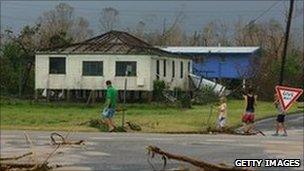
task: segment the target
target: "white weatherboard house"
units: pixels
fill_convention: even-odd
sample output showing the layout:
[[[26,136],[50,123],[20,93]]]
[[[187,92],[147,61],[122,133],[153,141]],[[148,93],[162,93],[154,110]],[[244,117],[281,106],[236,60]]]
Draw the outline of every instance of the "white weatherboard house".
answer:
[[[86,98],[91,90],[96,90],[98,98],[103,96],[102,90],[106,89],[105,80],[111,80],[114,87],[120,90],[124,90],[125,77],[127,80],[127,90],[136,93],[148,92],[148,94],[153,91],[153,81],[157,79],[164,80],[170,88],[179,87],[183,90],[187,90],[189,86],[188,76],[191,71],[191,61],[189,57],[168,52],[152,46],[145,42],[125,32],[115,31],[111,31],[104,34],[79,43],[77,43],[63,47],[55,48],[37,52],[36,54],[35,77],[35,86],[36,92],[43,92],[40,90],[49,90],[46,92],[64,92],[64,94],[76,98]],[[128,76],[124,76],[128,70]]]

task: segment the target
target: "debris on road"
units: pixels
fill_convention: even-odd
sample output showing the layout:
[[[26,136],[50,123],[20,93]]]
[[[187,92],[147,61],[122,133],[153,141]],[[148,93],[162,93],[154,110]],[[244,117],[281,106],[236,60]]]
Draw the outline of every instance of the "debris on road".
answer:
[[[50,137],[51,141],[51,144],[54,145],[84,145],[85,140],[84,142],[84,140],[74,141],[70,141],[63,137],[61,134],[54,132],[55,133],[51,133]],[[60,142],[56,141],[54,137],[56,136],[59,137],[61,139]]]
[[[155,146],[148,146],[147,148],[149,157],[154,158],[156,153],[162,157],[164,163],[163,168],[164,171],[167,163],[167,159],[172,159],[188,163],[192,164],[192,165],[202,169],[205,171],[252,171],[252,170],[244,168],[239,168],[233,167],[223,164],[215,164],[209,163],[205,161],[194,159],[186,156],[178,155],[170,153],[163,151],[159,148]],[[155,171],[153,164],[152,166],[151,163],[149,163],[152,167]]]
[[[142,129],[140,125],[130,121],[126,122],[130,129],[136,131],[141,131]]]
[[[108,132],[108,126],[103,119],[91,119],[91,120],[84,122],[83,122],[77,125],[89,125],[91,127],[97,128],[101,131],[104,132]],[[135,131],[141,131],[142,129],[140,125],[136,123],[129,121],[126,122],[127,126],[126,127],[118,126],[114,129],[114,132],[128,132],[128,130]]]
[[[43,161],[38,161],[37,152],[35,149],[31,139],[28,134],[24,132],[26,140],[26,142],[29,142],[31,151],[21,155],[19,155],[15,157],[8,157],[0,158],[0,170],[7,171],[23,170],[32,171],[46,171],[51,170],[58,167],[62,167],[59,165],[51,166],[50,167],[48,162],[51,157],[54,156],[55,153],[60,146],[60,144],[56,146],[52,152],[47,155]],[[20,160],[25,158],[29,156],[32,161],[33,162],[29,162],[29,160]]]
[[[48,171],[54,168],[49,166],[48,167],[48,163],[38,164],[38,165],[33,163],[29,164],[30,163],[0,163],[0,170],[3,171],[11,171],[16,170],[21,171],[19,170],[34,171]]]
[[[25,154],[13,157],[0,158],[0,161],[9,160],[18,160],[18,159],[34,154],[31,152],[27,152],[29,153],[25,153]]]
[[[64,147],[64,145],[84,145],[85,140],[73,141],[68,140],[68,138],[69,132],[64,138],[61,134],[54,132],[55,133],[51,133],[50,137],[52,145],[56,145],[56,147],[49,153],[45,156],[38,153],[34,146],[30,137],[27,133],[23,133],[25,134],[26,142],[29,143],[31,151],[21,155],[19,155],[12,157],[6,157],[0,158],[0,170],[7,171],[21,170],[34,171],[47,171],[51,170],[55,168],[62,167],[61,165],[49,165],[49,159],[54,156],[59,148],[60,147]],[[27,156],[27,160],[25,159]]]

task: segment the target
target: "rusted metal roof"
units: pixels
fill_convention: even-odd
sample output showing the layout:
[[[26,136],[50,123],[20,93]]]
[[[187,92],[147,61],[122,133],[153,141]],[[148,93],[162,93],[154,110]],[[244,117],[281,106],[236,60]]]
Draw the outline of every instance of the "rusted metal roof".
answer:
[[[148,55],[154,55],[172,57],[189,58],[188,56],[184,56],[179,54],[168,52],[161,49],[153,46],[126,32],[118,31],[111,31],[104,34],[92,38],[79,43],[76,43],[65,46],[52,48],[39,51],[37,54],[125,54]]]

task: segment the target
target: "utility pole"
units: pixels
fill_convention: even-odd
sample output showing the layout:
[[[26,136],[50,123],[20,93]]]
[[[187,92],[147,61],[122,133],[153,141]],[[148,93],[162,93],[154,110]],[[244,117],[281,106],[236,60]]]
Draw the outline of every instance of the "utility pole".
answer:
[[[284,43],[284,47],[282,56],[281,65],[280,76],[279,81],[279,85],[282,85],[283,84],[284,76],[284,71],[286,56],[287,52],[288,42],[289,35],[291,22],[293,9],[294,4],[294,0],[290,0],[289,12],[288,17],[286,28],[286,31],[284,36],[285,38]]]

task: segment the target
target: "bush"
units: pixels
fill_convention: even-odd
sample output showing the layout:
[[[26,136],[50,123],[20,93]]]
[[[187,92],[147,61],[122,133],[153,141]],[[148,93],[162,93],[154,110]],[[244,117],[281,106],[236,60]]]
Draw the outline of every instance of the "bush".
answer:
[[[191,99],[190,94],[186,93],[182,93],[182,95],[178,98],[179,104],[181,108],[191,108]]]
[[[153,99],[156,101],[162,101],[164,100],[163,91],[165,90],[166,86],[165,82],[162,80],[154,80],[153,83]]]
[[[173,96],[177,99],[178,105],[178,107],[185,108],[191,108],[191,97],[189,92],[183,92],[181,88],[179,87],[174,87],[173,90],[172,95],[173,93]]]

